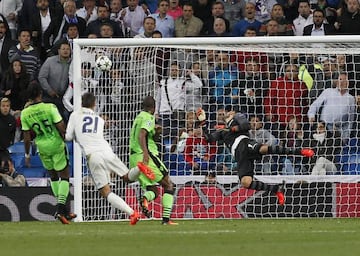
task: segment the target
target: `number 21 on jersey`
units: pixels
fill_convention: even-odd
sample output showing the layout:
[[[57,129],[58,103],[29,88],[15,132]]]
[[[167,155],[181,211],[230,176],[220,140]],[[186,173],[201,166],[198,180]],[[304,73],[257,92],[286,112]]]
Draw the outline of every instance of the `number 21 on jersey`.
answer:
[[[97,133],[98,123],[98,118],[100,118],[96,116],[96,117],[89,116],[85,116],[83,117],[83,121],[82,132],[85,133]]]

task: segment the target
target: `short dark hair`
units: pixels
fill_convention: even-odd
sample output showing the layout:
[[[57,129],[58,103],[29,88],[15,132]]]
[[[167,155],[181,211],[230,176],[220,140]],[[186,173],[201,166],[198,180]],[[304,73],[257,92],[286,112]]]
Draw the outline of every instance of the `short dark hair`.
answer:
[[[151,96],[146,96],[143,101],[142,106],[143,104],[143,109],[146,110],[148,110],[155,107],[155,101],[153,97]]]
[[[82,107],[88,108],[92,108],[95,104],[96,99],[93,93],[88,92],[86,93],[82,96]]]
[[[33,100],[42,95],[42,89],[39,83],[40,82],[34,81],[30,83],[27,90],[27,94],[29,98],[29,99]]]
[[[157,34],[161,36],[162,37],[163,37],[162,33],[158,30],[156,30],[152,32],[152,36],[156,35]]]

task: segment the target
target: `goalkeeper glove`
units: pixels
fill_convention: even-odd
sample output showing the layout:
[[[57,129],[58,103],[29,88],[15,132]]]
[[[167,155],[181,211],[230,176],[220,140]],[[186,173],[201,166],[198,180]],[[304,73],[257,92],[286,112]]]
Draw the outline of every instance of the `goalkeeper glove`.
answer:
[[[205,125],[206,121],[206,115],[205,111],[201,108],[199,108],[196,112],[197,119],[198,119],[200,123],[200,127],[201,126]]]

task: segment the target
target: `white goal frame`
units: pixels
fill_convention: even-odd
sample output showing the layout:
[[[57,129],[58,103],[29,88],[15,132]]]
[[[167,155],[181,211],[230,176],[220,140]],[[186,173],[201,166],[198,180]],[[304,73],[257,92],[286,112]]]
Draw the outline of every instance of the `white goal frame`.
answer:
[[[74,39],[73,44],[73,71],[74,95],[81,95],[81,47],[90,46],[128,47],[141,46],[176,46],[196,48],[201,47],[206,49],[206,45],[212,46],[217,45],[225,46],[228,45],[234,47],[234,45],[239,45],[242,51],[251,51],[254,45],[267,50],[267,44],[279,44],[279,53],[284,50],[280,47],[285,45],[288,50],[293,45],[298,45],[302,43],[312,43],[317,44],[319,48],[319,52],[327,53],[325,49],[321,48],[322,43],[327,44],[331,43],[339,45],[339,48],[332,48],[337,53],[356,53],[360,54],[360,35],[353,36],[306,36],[298,37],[294,36],[288,37],[233,37],[219,38],[215,37],[193,38],[154,38],[146,39],[142,38],[106,39]],[[75,221],[83,221],[82,210],[82,172],[82,155],[80,146],[74,142],[74,159],[73,163],[74,173],[73,185],[74,189],[74,211],[78,216]],[[356,182],[360,182],[360,175],[347,175],[345,176],[326,176],[316,177],[316,181],[337,181],[342,180]],[[284,179],[290,182],[295,181],[297,178],[290,176],[267,176],[264,175],[256,177],[264,181],[280,182]],[[352,49],[341,47],[341,44],[346,44],[348,43],[359,43],[359,48],[355,47]],[[74,110],[80,109],[81,101],[80,97],[74,97]],[[237,176],[228,176],[223,179],[229,179],[236,180]],[[190,179],[190,177],[181,176],[179,180],[180,183],[182,179]],[[315,180],[311,177],[304,177],[304,180]],[[301,48],[302,51],[306,53],[306,48]],[[293,48],[295,53],[297,47]],[[176,183],[176,176],[174,182]]]

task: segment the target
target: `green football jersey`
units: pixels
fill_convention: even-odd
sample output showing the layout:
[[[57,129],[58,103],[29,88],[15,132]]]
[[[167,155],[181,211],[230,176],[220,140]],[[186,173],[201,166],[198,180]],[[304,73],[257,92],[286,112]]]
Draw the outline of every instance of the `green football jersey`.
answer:
[[[62,118],[58,111],[57,107],[53,104],[40,102],[40,103],[33,104],[24,109],[21,113],[21,122],[23,131],[27,131],[32,130],[36,135],[35,142],[37,146],[40,153],[50,154],[58,152],[61,150],[64,150],[64,143],[63,139],[60,134],[55,125],[61,121],[62,121]]]
[[[158,149],[153,137],[154,137],[155,133],[155,119],[154,115],[144,111],[141,111],[137,116],[134,121],[131,131],[130,138],[130,149],[132,153],[142,153],[142,150],[140,144],[139,137],[140,131],[141,129],[145,129],[148,133],[147,142],[148,149],[152,154],[157,155],[158,155]]]

